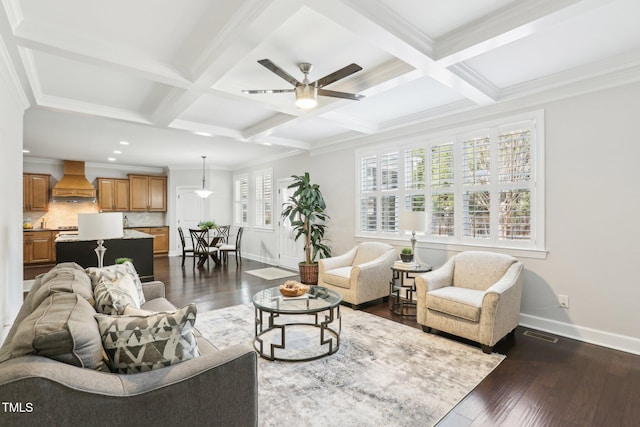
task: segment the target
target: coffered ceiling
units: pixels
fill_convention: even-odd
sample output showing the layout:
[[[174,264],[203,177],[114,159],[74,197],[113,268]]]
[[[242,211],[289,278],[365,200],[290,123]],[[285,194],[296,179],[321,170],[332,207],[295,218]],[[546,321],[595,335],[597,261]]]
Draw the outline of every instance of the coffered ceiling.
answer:
[[[2,0],[3,11],[0,15],[1,48],[15,66],[15,78],[23,88],[26,104],[24,146],[33,157],[107,162],[108,156],[120,163],[146,166],[197,167],[206,154],[209,166],[231,169],[298,151],[331,147],[405,125],[507,102],[570,85],[592,91],[597,85],[615,85],[640,80],[640,2],[636,0],[226,0],[214,1],[126,0]],[[296,109],[294,93],[244,94],[242,89],[287,89],[293,86],[256,62],[266,57],[299,80],[304,79],[296,64],[304,62],[312,63],[311,82],[354,62],[364,69],[331,85],[327,89],[365,95],[361,102],[320,96],[315,110]],[[130,142],[125,148],[118,144],[123,140]]]

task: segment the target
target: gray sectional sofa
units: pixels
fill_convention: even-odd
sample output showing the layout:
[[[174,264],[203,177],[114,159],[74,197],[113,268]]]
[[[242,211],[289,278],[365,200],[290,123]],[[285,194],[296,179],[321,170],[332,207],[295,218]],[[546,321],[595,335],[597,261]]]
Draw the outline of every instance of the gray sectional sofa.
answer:
[[[0,350],[0,425],[61,426],[108,426],[131,425],[174,426],[178,425],[201,426],[257,426],[257,361],[255,353],[249,345],[241,345],[219,350],[193,329],[199,356],[169,366],[134,374],[112,373],[100,359],[107,356],[103,348],[96,348],[95,335],[97,331],[91,284],[82,268],[70,262],[54,267],[55,273],[36,280]],[[177,310],[165,297],[163,282],[141,283],[145,303],[139,308],[156,312],[169,312]],[[52,315],[61,321],[46,320]],[[64,304],[74,308],[66,311]]]

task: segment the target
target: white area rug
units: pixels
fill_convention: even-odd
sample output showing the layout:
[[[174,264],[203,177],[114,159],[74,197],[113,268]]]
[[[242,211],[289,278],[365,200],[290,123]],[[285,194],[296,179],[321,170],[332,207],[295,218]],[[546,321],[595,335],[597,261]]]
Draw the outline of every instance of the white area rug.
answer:
[[[310,362],[272,362],[259,358],[258,368],[259,382],[259,426],[410,426],[433,426],[503,360],[504,356],[498,354],[486,355],[480,349],[434,335],[363,312],[341,307],[342,323],[341,345],[338,353]],[[253,344],[254,326],[254,309],[252,303],[213,311],[198,313],[196,327],[220,349],[241,342]]]
[[[281,279],[286,277],[297,276],[299,272],[295,272],[278,268],[272,267],[246,271],[246,273],[259,277],[266,280],[272,280]]]

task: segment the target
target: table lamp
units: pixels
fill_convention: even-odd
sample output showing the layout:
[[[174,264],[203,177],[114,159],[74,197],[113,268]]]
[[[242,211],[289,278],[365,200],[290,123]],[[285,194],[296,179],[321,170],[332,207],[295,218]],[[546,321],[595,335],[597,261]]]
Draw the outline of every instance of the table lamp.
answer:
[[[411,244],[412,252],[417,263],[419,263],[416,251],[415,250],[416,239],[415,236],[416,232],[421,232],[425,231],[426,221],[426,216],[425,212],[421,211],[402,211],[400,218],[400,226],[401,230],[406,231],[412,231],[412,236],[410,240]]]
[[[123,217],[122,213],[88,213],[86,214],[78,214],[78,236],[79,240],[89,241],[96,240],[98,245],[95,250],[98,260],[98,268],[102,268],[104,254],[107,249],[103,246],[104,240],[119,238],[123,238]]]

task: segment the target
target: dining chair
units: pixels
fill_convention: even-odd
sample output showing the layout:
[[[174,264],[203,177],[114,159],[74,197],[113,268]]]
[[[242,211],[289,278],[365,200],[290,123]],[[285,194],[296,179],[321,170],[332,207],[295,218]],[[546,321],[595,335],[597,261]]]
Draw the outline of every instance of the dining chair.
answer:
[[[178,230],[181,244],[182,252],[182,267],[184,267],[185,259],[186,256],[190,256],[194,257],[194,263],[195,261],[195,257],[193,244],[193,242],[191,247],[186,247],[186,244],[184,234],[182,227],[178,227]]]
[[[243,227],[239,227],[236,237],[236,241],[235,244],[224,244],[218,247],[218,249],[225,262],[229,259],[227,256],[229,252],[235,252],[236,265],[242,262],[241,255],[241,242],[243,231]]]
[[[218,243],[219,241],[219,245],[228,243],[229,235],[231,226],[230,225],[226,225],[224,226],[218,226],[217,229],[218,234],[217,235],[219,238]]]
[[[218,248],[209,245],[208,238],[208,230],[196,229],[189,229],[190,234],[194,247],[194,269],[195,267],[195,257],[199,258],[198,262],[198,266],[202,266],[206,260],[208,268],[209,264],[209,257],[211,256],[216,261],[218,253]]]

